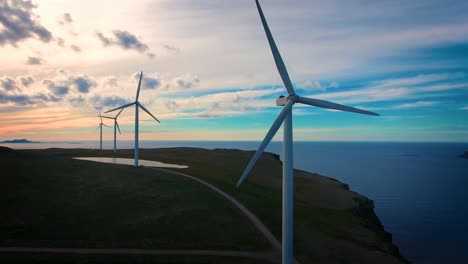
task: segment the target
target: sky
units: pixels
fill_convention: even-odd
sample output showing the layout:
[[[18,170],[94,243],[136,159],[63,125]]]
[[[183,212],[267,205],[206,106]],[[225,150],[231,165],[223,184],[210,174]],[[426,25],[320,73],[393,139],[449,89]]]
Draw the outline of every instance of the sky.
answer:
[[[99,140],[97,113],[134,101],[140,70],[144,73],[139,101],[162,122],[157,123],[140,110],[140,140],[262,140],[281,109],[274,103],[278,96],[287,94],[274,62],[255,4],[254,0],[147,0],[143,1],[75,0],[0,0],[0,140],[20,138],[44,141]],[[294,139],[306,141],[401,141],[468,142],[468,5],[468,1],[356,1],[262,0],[262,8],[287,68],[297,94],[361,108],[379,113],[379,117],[327,110],[298,104],[293,109]],[[126,108],[119,117],[122,134],[119,139],[130,140],[134,137],[134,108]],[[104,140],[113,139],[112,128],[104,127]],[[280,128],[274,140],[281,140],[283,132]]]

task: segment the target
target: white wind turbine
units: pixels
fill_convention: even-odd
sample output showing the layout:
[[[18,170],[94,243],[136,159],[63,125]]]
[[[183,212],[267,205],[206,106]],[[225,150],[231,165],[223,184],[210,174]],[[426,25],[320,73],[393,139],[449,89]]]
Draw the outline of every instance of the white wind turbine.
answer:
[[[134,166],[138,168],[138,163],[139,145],[138,147],[139,142],[138,138],[139,134],[139,112],[138,114],[139,108],[140,108],[150,115],[152,117],[159,123],[160,121],[153,115],[138,101],[141,83],[143,75],[143,72],[141,72],[138,85],[135,102],[133,102],[119,107],[105,112],[106,113],[107,113],[121,109],[123,109],[130,106],[135,105],[135,140],[134,145],[135,143],[134,152]]]
[[[120,115],[123,110],[123,108],[122,108],[115,117],[99,116],[102,118],[113,119],[114,121],[114,153],[116,153],[116,138],[117,134],[116,133],[116,129],[118,129],[120,135],[121,133],[121,131],[119,125],[117,121],[118,116]]]
[[[256,4],[278,71],[282,79],[288,93],[287,97],[281,96],[276,100],[276,104],[283,107],[283,108],[266,135],[263,141],[250,161],[238,182],[237,187],[241,184],[278,130],[283,123],[283,156],[282,205],[282,263],[290,264],[294,262],[293,247],[293,151],[292,118],[292,108],[295,103],[300,103],[313,106],[363,114],[378,116],[379,114],[318,99],[301,97],[296,94],[283,61],[270,31],[258,0],[256,0]]]
[[[100,131],[100,150],[102,150],[102,126],[103,126],[110,127],[108,126],[103,123],[102,117],[100,113],[101,112],[99,112],[100,122],[97,129],[101,130]]]

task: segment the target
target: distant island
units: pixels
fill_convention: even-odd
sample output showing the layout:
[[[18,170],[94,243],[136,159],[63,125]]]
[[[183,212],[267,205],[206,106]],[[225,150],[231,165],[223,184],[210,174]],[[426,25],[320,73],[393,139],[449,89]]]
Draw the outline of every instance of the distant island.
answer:
[[[458,156],[458,157],[468,159],[468,151],[465,151],[464,153]]]
[[[30,141],[26,139],[12,139],[14,140],[9,140],[1,141],[0,143],[41,143],[38,141]]]

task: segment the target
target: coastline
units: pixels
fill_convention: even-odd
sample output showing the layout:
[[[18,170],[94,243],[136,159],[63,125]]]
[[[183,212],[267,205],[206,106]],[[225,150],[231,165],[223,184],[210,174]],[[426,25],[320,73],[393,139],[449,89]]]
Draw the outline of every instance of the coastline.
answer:
[[[351,190],[348,184],[344,183],[337,179],[331,177],[318,174],[312,172],[294,169],[296,175],[302,173],[307,174],[308,177],[312,176],[319,177],[336,182],[344,191],[349,192],[357,196],[352,198],[355,203],[355,205],[347,209],[354,214],[362,219],[365,227],[373,231],[378,237],[384,241],[383,245],[386,251],[395,256],[404,263],[411,263],[410,261],[400,254],[400,251],[397,245],[393,243],[392,234],[386,230],[380,219],[375,212],[375,208],[374,201],[363,195],[357,192]],[[264,153],[271,156],[274,159],[281,163],[280,157],[278,154],[267,152]]]
[[[295,183],[297,190],[295,201],[295,223],[298,227],[296,233],[298,248],[297,257],[301,263],[314,262],[316,258],[338,263],[329,253],[329,247],[337,247],[333,250],[341,252],[349,257],[349,263],[377,263],[409,263],[399,253],[398,249],[392,242],[391,235],[385,230],[375,212],[373,202],[367,198],[355,192],[350,191],[348,185],[332,178],[300,170],[295,170]],[[205,180],[231,194],[261,218],[278,238],[281,236],[281,213],[278,206],[281,202],[281,162],[278,155],[271,153],[266,153],[259,159],[259,165],[254,168],[252,177],[241,190],[234,187],[234,182],[253,152],[233,149],[216,149],[210,150],[198,148],[163,148],[161,149],[141,149],[141,159],[155,160],[169,163],[179,161],[190,166],[187,173]],[[67,161],[70,157],[83,155],[104,156],[113,156],[112,150],[70,149],[63,149],[55,148],[42,150],[23,150],[13,151],[30,155],[46,156],[50,158],[58,157]],[[133,150],[120,150],[117,156],[128,158],[133,155]],[[268,204],[271,210],[265,210]]]

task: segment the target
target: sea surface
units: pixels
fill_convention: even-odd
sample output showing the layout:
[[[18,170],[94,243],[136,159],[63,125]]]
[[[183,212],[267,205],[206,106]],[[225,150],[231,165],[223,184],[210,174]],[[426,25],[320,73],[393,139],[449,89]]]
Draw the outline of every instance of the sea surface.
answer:
[[[358,142],[294,142],[294,167],[300,169],[335,178],[349,185],[352,190],[360,193],[374,200],[376,212],[385,227],[393,236],[394,242],[400,249],[401,254],[414,263],[468,263],[468,160],[456,157],[468,150],[468,143],[380,143]],[[255,150],[260,142],[220,141],[140,141],[140,148],[182,147],[198,147],[210,149],[219,148],[233,148],[247,150]],[[85,141],[83,142],[50,142],[27,144],[1,144],[14,148],[47,148],[51,147],[68,148],[98,148],[98,141]],[[281,155],[282,146],[280,142],[272,142],[266,150]],[[133,141],[119,141],[119,148],[133,148]],[[104,148],[112,149],[112,141],[104,141]]]

